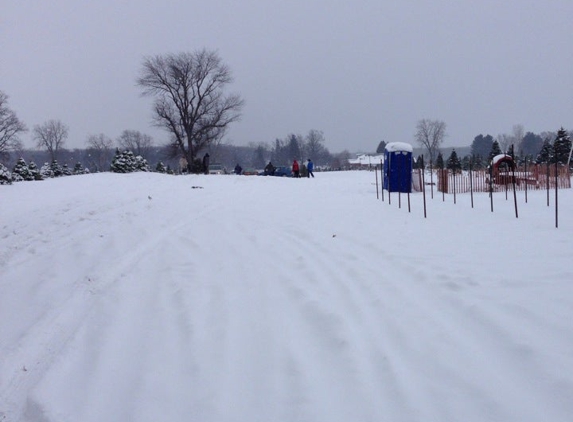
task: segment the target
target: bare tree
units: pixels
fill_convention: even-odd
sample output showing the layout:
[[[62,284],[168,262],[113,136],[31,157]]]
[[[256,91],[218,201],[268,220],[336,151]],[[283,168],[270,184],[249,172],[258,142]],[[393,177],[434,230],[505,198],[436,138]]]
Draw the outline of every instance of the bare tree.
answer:
[[[150,151],[153,146],[153,140],[151,136],[142,133],[138,131],[132,130],[124,130],[118,139],[118,144],[121,148],[132,151],[136,156],[139,155],[147,159]]]
[[[512,135],[506,134],[499,134],[496,139],[499,145],[502,152],[503,153],[507,153],[509,150],[510,145],[512,144],[514,139]]]
[[[154,110],[154,120],[157,126],[164,128],[170,133],[182,156],[186,157],[190,172],[195,158],[200,151],[223,136],[229,124],[239,119],[243,101],[239,95],[224,95],[223,90],[227,84],[232,82],[231,71],[222,61],[216,52],[204,49],[191,53],[182,53],[151,57],[144,59],[142,72],[136,83],[143,89],[143,94],[155,97]]]
[[[19,134],[27,131],[27,128],[24,123],[19,120],[14,111],[9,108],[7,104],[8,102],[8,96],[0,90],[0,157],[4,156],[11,150],[22,149],[22,144],[18,137]]]
[[[113,153],[113,142],[111,138],[102,133],[101,134],[88,136],[87,142],[88,149],[87,153],[89,158],[89,165],[93,168],[90,170],[98,172],[109,169]]]
[[[415,138],[418,143],[428,151],[430,163],[432,164],[446,135],[446,123],[439,120],[422,119],[417,122]]]
[[[522,142],[525,135],[525,133],[523,125],[519,124],[513,126],[512,131],[512,143],[514,146],[514,151],[519,153],[517,154],[522,155]]]
[[[50,155],[52,161],[57,159],[58,153],[64,146],[68,135],[68,127],[59,120],[50,120],[40,125],[36,125],[33,130],[34,134],[34,138],[37,142],[37,146],[40,148],[45,148]]]
[[[324,135],[322,131],[311,129],[306,137],[306,141],[304,145],[304,151],[307,156],[307,158],[311,158],[316,163],[323,163],[326,158],[330,155],[327,149],[324,145],[325,141]]]

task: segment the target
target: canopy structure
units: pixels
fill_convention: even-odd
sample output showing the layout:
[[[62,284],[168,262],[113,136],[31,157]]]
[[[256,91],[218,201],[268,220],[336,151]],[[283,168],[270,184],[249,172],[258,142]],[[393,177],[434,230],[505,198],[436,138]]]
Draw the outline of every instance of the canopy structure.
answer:
[[[385,148],[384,171],[384,178],[383,187],[389,192],[402,192],[406,193],[411,192],[412,182],[412,157],[413,147],[409,144],[401,142],[388,143]]]

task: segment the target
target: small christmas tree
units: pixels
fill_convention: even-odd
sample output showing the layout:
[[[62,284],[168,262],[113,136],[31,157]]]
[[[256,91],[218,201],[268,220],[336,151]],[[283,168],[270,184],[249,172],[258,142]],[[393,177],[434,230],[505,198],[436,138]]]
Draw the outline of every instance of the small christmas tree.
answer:
[[[35,163],[36,162],[31,161],[28,165],[28,169],[30,174],[33,178],[33,180],[43,180],[43,178],[40,172],[40,171]]]
[[[64,175],[64,171],[62,167],[57,161],[55,158],[50,165],[50,169],[51,169],[53,176],[51,177],[59,177],[63,175]]]
[[[66,176],[70,176],[72,175],[72,171],[71,170],[66,163],[62,168],[62,175]]]
[[[502,154],[502,152],[498,141],[496,139],[492,144],[492,148],[490,152],[488,158],[490,162],[495,156]]]
[[[536,161],[537,164],[546,163],[552,163],[554,160],[554,152],[553,145],[550,143],[549,139],[546,139],[543,144],[542,148],[537,156]]]
[[[554,153],[554,157],[557,163],[565,164],[568,162],[571,150],[571,142],[570,138],[568,134],[562,126],[557,135],[553,145]]]
[[[139,156],[139,155],[135,157],[135,160],[134,171],[142,171],[147,172],[150,170],[149,167],[147,160],[141,156]]]
[[[12,180],[17,182],[20,181],[27,181],[34,180],[34,177],[30,173],[28,166],[23,158],[19,158],[14,167],[12,173]]]
[[[461,169],[461,162],[457,155],[455,149],[453,149],[447,161],[446,167],[450,170],[455,173],[458,173]]]
[[[436,168],[440,169],[444,169],[445,167],[443,156],[441,152],[439,152],[436,161]]]
[[[46,162],[41,168],[40,171],[41,176],[45,179],[54,177],[54,174],[51,167],[49,163]]]
[[[81,162],[77,162],[74,167],[73,172],[74,176],[75,175],[85,174],[85,170],[82,165]]]
[[[4,165],[0,163],[0,185],[11,184],[12,184],[12,179],[11,175],[9,171]]]
[[[133,154],[129,151],[120,152],[120,150],[116,148],[116,152],[112,160],[111,166],[110,168],[111,172],[120,173],[128,173],[133,171],[134,163]]]
[[[163,162],[162,163],[161,161],[157,163],[156,168],[155,167],[156,172],[165,174],[167,171],[167,170]]]

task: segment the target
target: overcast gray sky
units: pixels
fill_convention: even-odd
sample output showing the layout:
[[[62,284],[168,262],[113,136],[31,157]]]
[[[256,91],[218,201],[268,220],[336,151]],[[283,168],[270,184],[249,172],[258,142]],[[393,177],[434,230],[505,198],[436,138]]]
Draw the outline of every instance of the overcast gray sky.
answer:
[[[527,132],[573,128],[573,0],[289,0],[97,0],[4,0],[0,16],[0,89],[9,95],[9,105],[30,128],[51,119],[59,119],[71,128],[67,147],[84,147],[88,135],[103,133],[115,140],[125,128],[151,134],[158,144],[167,141],[167,134],[151,126],[151,98],[143,97],[135,84],[144,56],[209,48],[217,51],[231,69],[235,80],[228,91],[240,93],[246,101],[241,121],[232,125],[225,140],[235,145],[273,141],[293,133],[305,135],[311,129],[323,130],[329,151],[373,151],[381,140],[413,143],[416,122],[422,118],[439,119],[447,122],[446,146],[468,146],[476,135],[510,133],[514,124],[522,124]],[[27,147],[33,146],[30,133],[22,137]]]

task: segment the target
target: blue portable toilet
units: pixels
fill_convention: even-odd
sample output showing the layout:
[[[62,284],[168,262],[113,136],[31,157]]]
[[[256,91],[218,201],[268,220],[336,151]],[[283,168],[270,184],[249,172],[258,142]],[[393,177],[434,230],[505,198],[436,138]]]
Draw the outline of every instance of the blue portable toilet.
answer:
[[[384,157],[384,176],[383,187],[389,192],[402,192],[407,193],[411,192],[412,180],[412,157],[413,149],[410,144],[399,142],[394,142],[386,145]]]

